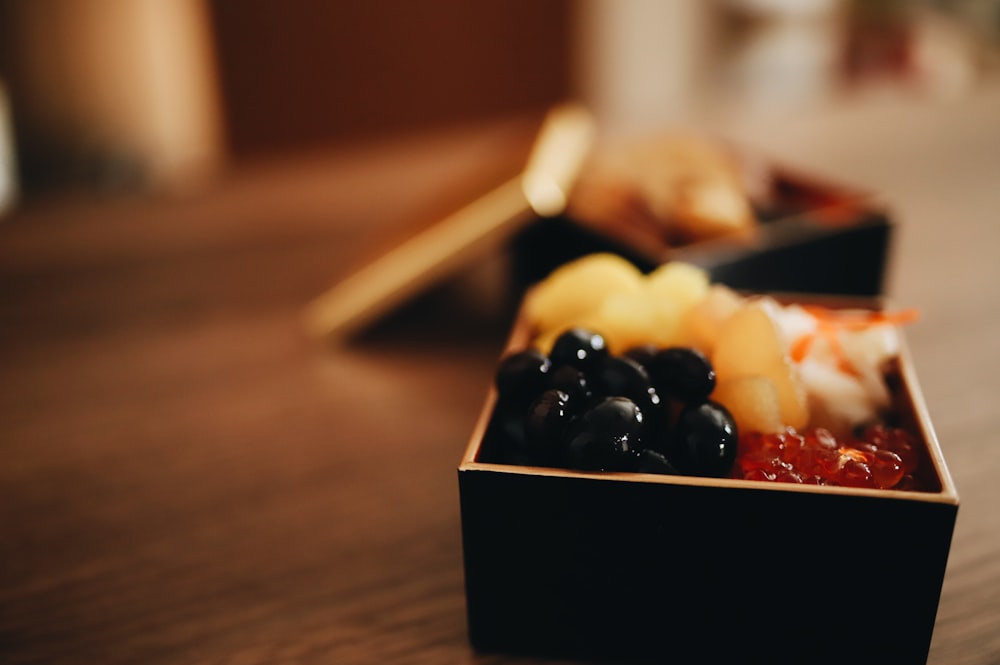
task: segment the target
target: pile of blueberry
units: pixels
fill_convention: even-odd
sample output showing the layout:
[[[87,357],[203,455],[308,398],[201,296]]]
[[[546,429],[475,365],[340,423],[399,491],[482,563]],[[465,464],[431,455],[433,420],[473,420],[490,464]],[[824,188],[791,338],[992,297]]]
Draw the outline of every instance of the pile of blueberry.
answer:
[[[737,452],[738,432],[730,412],[708,398],[715,386],[715,372],[709,360],[695,349],[678,347],[659,349],[649,346],[636,347],[620,355],[610,354],[601,334],[575,327],[558,336],[548,355],[531,348],[502,357],[495,376],[498,400],[484,443],[485,461],[586,470],[630,471],[722,477],[730,474]]]

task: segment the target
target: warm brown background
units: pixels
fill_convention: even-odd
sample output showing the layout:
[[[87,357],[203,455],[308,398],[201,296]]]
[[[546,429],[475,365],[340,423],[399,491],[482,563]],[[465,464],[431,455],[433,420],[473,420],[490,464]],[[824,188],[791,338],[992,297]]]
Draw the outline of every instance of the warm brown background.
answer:
[[[456,468],[490,381],[506,326],[473,326],[467,299],[448,297],[388,321],[358,343],[334,351],[303,335],[302,305],[339,277],[372,232],[389,231],[460,184],[523,158],[531,134],[515,124],[436,134],[293,160],[276,160],[190,199],[49,204],[23,209],[0,226],[0,663],[194,664],[335,663],[540,663],[473,653],[466,639]],[[900,226],[890,265],[888,294],[897,304],[922,311],[906,332],[929,410],[962,499],[929,660],[934,665],[996,665],[1000,652],[1000,513],[997,502],[1000,301],[996,298],[1000,154],[1000,88],[994,86],[955,104],[941,105],[877,99],[771,124],[743,118],[725,128],[743,142],[765,141],[774,156],[843,182],[863,183],[886,195]],[[893,561],[849,563],[862,580],[858,613],[844,622],[863,627],[892,609],[892,600],[878,597],[877,575],[893,574]],[[838,572],[802,592],[834,593]]]
[[[15,95],[16,120],[74,117],[104,129],[70,136],[36,124],[36,176],[75,185],[74,194],[40,188],[0,215],[0,662],[246,665],[273,663],[538,663],[472,652],[466,638],[456,467],[480,407],[507,327],[459,285],[388,320],[356,344],[332,350],[303,334],[302,306],[340,278],[381,236],[407,227],[419,213],[466,200],[485,184],[516,171],[533,136],[519,111],[562,89],[515,85],[509,77],[525,51],[557,47],[541,26],[568,5],[543,2],[397,2],[383,33],[404,40],[442,44],[426,62],[449,63],[417,94],[387,68],[380,89],[366,89],[364,113],[312,84],[323,71],[310,57],[325,54],[343,85],[363,87],[351,64],[403,63],[397,74],[428,72],[371,34],[342,34],[347,44],[379,44],[379,54],[322,49],[320,24],[335,11],[354,12],[358,25],[381,25],[367,3],[271,3],[288,14],[266,20],[262,3],[213,5],[194,0],[0,0],[0,69]],[[883,196],[899,225],[886,286],[893,302],[922,311],[906,332],[929,410],[962,499],[929,660],[932,665],[1000,664],[1000,449],[997,445],[1000,353],[999,245],[1000,86],[986,77],[967,87],[928,88],[911,78],[819,106],[752,110],[739,105],[716,105],[701,124],[782,163]],[[172,159],[161,173],[188,173],[192,164],[227,160],[228,142],[242,161],[176,196],[140,195],[129,169],[143,166],[125,146]],[[148,88],[142,59],[183,41],[188,57],[210,44],[210,8],[229,15],[240,5],[247,11],[225,36],[222,68],[176,66]],[[892,600],[862,594],[857,616],[844,618],[847,627],[865,626],[892,609]],[[449,8],[486,32],[414,37],[449,22],[433,10]],[[249,95],[254,81],[266,82],[258,97],[227,108],[231,129],[212,114],[214,94]],[[457,110],[441,102],[464,85],[496,98]],[[254,39],[268,20],[289,33],[261,54]],[[561,60],[545,60],[535,81],[560,80]],[[893,574],[892,562],[876,562],[864,575]],[[272,86],[299,98],[294,106],[267,94]],[[819,580],[819,593],[838,591],[837,578]],[[492,72],[470,81],[468,61]],[[370,124],[335,123],[335,112]],[[461,59],[440,55],[461,46]],[[509,112],[512,122],[485,120]],[[81,193],[80,182],[104,188]],[[497,40],[516,47],[496,53]]]
[[[125,189],[190,182],[257,158],[466,123],[542,109],[571,95],[575,5],[569,0],[534,2],[527,0],[321,1],[159,0],[137,3],[126,0],[0,0],[0,78],[9,88],[24,188],[29,193],[73,186]]]
[[[212,0],[209,5],[217,50],[228,147],[236,158],[277,150],[313,149],[319,144],[357,140],[378,134],[399,133],[543,107],[570,94],[572,12],[569,0],[538,2],[527,0],[432,0],[426,3],[397,0],[281,3],[280,12],[267,0]]]

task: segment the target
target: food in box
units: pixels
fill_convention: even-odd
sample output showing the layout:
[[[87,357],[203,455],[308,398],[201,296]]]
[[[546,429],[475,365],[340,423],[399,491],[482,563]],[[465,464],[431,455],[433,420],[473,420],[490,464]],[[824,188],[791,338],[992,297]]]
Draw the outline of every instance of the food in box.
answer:
[[[645,275],[619,257],[592,255],[562,267],[528,294],[485,410],[459,470],[470,636],[478,648],[550,655],[659,660],[680,653],[750,662],[925,662],[958,503],[897,328],[913,314],[746,296],[709,282],[703,270],[674,262]]]

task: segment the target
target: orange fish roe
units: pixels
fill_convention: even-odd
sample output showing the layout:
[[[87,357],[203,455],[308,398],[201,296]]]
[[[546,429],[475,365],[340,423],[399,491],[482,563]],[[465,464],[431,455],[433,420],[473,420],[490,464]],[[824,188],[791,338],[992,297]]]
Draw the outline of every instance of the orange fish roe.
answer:
[[[791,429],[775,434],[753,432],[741,434],[734,473],[735,477],[749,480],[886,489],[918,489],[914,475],[918,462],[918,454],[913,437],[905,430],[878,425],[865,430],[860,437],[840,441],[826,429],[816,428],[801,434]]]

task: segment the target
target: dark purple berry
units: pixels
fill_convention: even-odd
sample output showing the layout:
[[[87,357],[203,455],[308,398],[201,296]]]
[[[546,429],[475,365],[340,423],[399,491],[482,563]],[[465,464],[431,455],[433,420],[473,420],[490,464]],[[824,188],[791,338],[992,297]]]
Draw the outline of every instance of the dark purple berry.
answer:
[[[525,430],[525,421],[523,409],[510,407],[502,403],[498,403],[493,413],[484,436],[484,443],[479,461],[486,462],[514,464],[521,464],[528,463],[528,449]]]
[[[641,473],[667,474],[672,475],[679,475],[679,472],[662,453],[651,449],[646,449],[639,453],[637,471]]]
[[[549,355],[552,363],[555,367],[571,365],[589,375],[609,353],[603,336],[592,331],[581,328],[572,328],[557,336]]]
[[[624,397],[607,397],[588,410],[574,422],[570,430],[566,447],[567,462],[569,467],[585,470],[634,470],[642,444],[643,413],[634,402]]]
[[[643,367],[633,360],[622,356],[608,356],[599,364],[594,375],[596,392],[605,396],[621,396],[628,397],[634,401],[648,394],[649,390],[652,386],[649,375]]]
[[[539,350],[532,348],[507,355],[501,359],[495,377],[495,382],[500,400],[505,403],[526,405],[531,403],[548,385],[552,364],[548,357]]]
[[[631,399],[643,411],[644,421],[644,429],[651,437],[664,421],[660,396],[652,385],[648,374],[644,368],[633,360],[622,356],[609,356],[601,364],[595,377],[595,393],[602,396],[622,396]]]
[[[529,407],[525,422],[525,430],[526,440],[537,465],[551,465],[557,462],[564,437],[569,425],[582,409],[576,407],[575,398],[562,390],[551,389],[546,391]]]
[[[657,352],[650,362],[649,369],[653,384],[662,396],[690,403],[700,402],[707,399],[714,389],[716,382],[715,370],[707,357],[696,349],[683,347],[671,347]]]
[[[651,344],[645,344],[629,348],[624,352],[624,356],[636,362],[648,371],[649,366],[652,359],[658,350],[658,346]]]
[[[549,389],[559,390],[566,393],[578,404],[586,404],[592,397],[592,390],[589,382],[585,374],[572,365],[565,365],[552,371],[548,385]]]
[[[731,415],[722,405],[709,401],[685,406],[680,413],[666,451],[667,457],[681,472],[692,475],[719,477],[729,474],[736,457],[738,434],[735,422]]]

